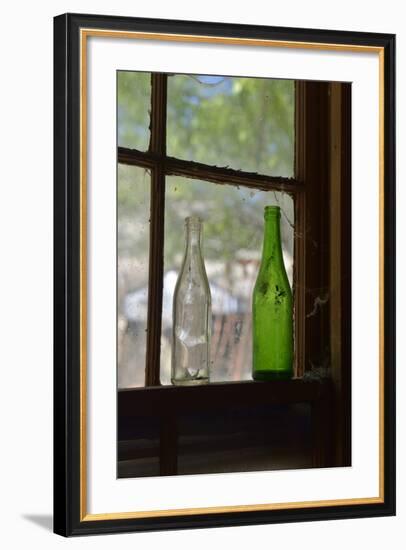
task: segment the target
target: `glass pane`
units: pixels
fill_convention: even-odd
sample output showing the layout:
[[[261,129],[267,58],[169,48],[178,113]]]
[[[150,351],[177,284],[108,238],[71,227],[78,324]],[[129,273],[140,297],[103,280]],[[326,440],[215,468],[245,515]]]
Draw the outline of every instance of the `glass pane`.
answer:
[[[150,176],[144,169],[132,166],[118,165],[117,208],[117,337],[118,387],[125,387],[145,386],[145,366],[147,315],[148,287],[149,235],[150,195]]]
[[[294,81],[216,76],[175,75],[168,78],[168,120],[167,143],[168,155],[213,165],[278,176],[292,177],[294,169]]]
[[[150,132],[149,128],[150,122],[151,94],[151,77],[150,73],[146,73],[125,71],[117,71],[117,110],[118,132],[118,145],[123,147],[132,148],[144,151],[149,147]]]
[[[211,381],[222,381],[251,379],[252,351],[251,326],[252,322],[251,299],[261,257],[264,224],[263,213],[265,205],[278,205],[282,208],[281,223],[282,244],[286,270],[291,284],[293,267],[293,227],[294,207],[292,198],[284,193],[265,191],[227,185],[222,185],[176,177],[168,177],[166,183],[163,305],[161,355],[161,383],[170,384],[172,333],[172,305],[174,289],[184,253],[184,220],[187,216],[198,215],[203,219],[203,251],[212,297]]]

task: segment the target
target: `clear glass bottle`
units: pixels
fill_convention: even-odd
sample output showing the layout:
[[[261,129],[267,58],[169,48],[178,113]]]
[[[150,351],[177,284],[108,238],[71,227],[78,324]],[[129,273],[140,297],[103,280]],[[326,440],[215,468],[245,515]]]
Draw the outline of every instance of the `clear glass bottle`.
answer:
[[[211,316],[211,295],[202,253],[202,220],[197,217],[189,217],[185,219],[186,237],[186,247],[182,267],[175,288],[173,303],[173,334],[171,380],[174,385],[190,385],[209,383],[210,357]]]
[[[264,213],[265,225],[262,259],[253,294],[253,379],[258,380],[292,379],[293,373],[293,309],[292,292],[285,269],[282,252],[280,230],[280,208],[276,206],[267,206]]]

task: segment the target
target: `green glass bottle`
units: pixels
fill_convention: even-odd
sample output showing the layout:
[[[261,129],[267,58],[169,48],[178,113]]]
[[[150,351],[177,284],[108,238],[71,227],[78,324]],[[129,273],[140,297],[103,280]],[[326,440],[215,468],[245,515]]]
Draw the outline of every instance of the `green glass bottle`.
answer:
[[[253,379],[258,380],[267,380],[290,379],[293,375],[293,304],[292,293],[284,265],[281,243],[280,228],[280,208],[276,206],[267,206],[264,213],[265,227],[262,259],[253,294]]]

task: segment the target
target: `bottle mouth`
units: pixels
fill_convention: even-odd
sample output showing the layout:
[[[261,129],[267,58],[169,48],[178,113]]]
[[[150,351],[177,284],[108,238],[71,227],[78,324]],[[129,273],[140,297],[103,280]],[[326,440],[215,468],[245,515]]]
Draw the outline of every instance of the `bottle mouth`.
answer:
[[[279,206],[275,206],[271,205],[273,206],[265,206],[264,211],[264,218],[266,219],[269,217],[280,216],[280,208]]]
[[[185,226],[189,227],[193,227],[200,228],[202,223],[202,219],[200,217],[196,216],[190,216],[185,218]]]

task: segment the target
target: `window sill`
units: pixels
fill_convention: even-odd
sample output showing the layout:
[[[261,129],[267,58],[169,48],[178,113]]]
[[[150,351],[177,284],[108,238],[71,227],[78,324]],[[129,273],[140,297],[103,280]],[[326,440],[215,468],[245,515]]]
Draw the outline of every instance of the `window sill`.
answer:
[[[173,414],[188,411],[195,411],[234,406],[243,407],[253,405],[272,405],[316,402],[326,397],[330,394],[332,387],[331,381],[312,381],[299,378],[285,381],[250,381],[211,383],[205,385],[191,386],[159,386],[155,387],[122,389],[118,390],[118,416],[128,418],[134,416],[161,416],[164,412]]]

